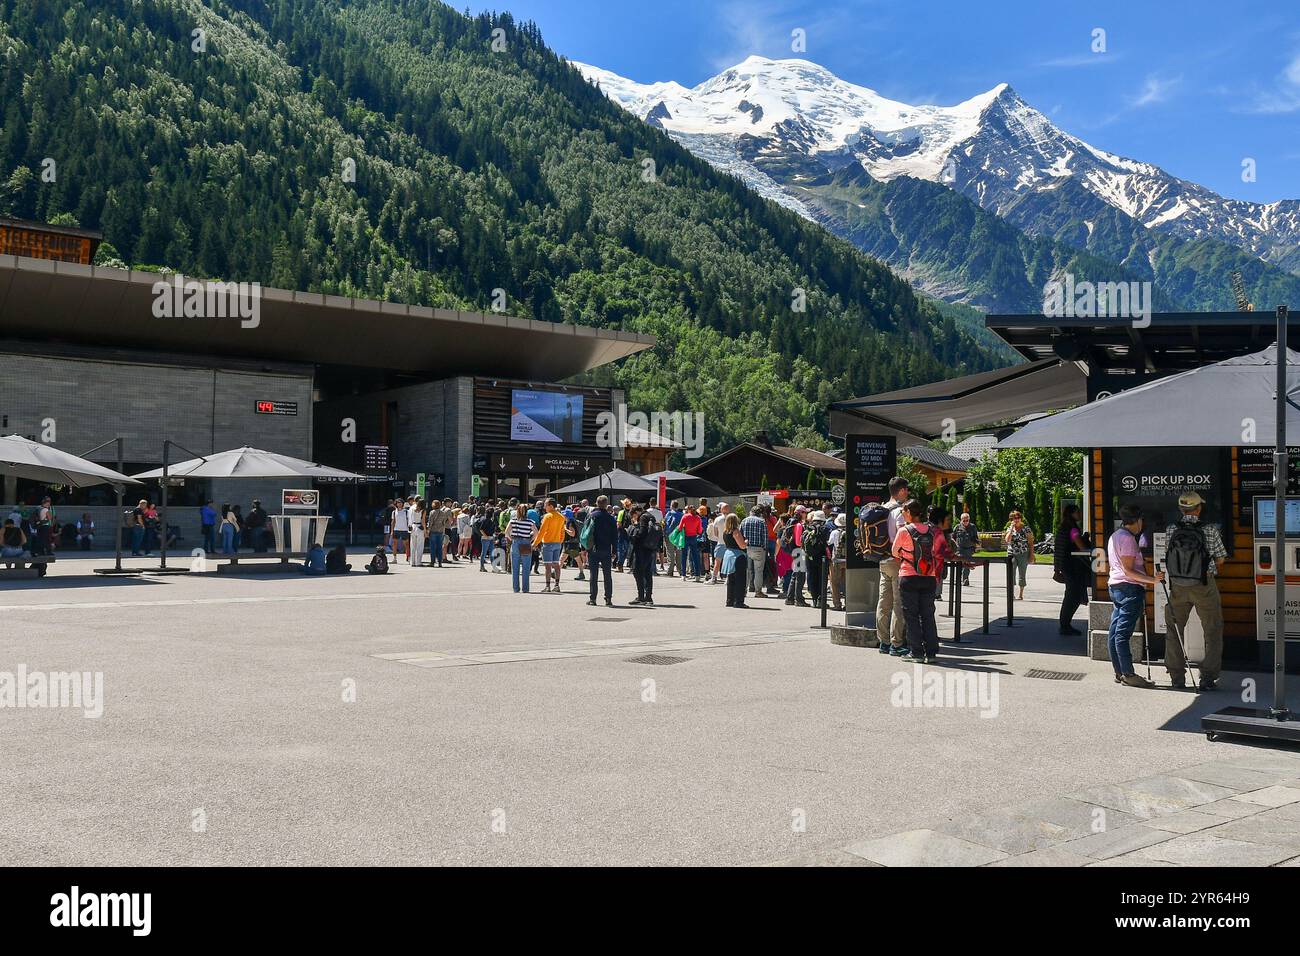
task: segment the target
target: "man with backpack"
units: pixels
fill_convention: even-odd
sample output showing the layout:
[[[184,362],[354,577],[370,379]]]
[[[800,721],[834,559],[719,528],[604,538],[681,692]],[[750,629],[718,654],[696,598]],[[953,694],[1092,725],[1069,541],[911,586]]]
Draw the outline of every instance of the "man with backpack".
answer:
[[[811,513],[809,524],[805,525],[804,545],[809,587],[812,594],[812,607],[819,607],[824,599],[827,584],[826,563],[830,539],[830,526],[824,513],[819,510]]]
[[[890,497],[883,507],[887,513],[883,526],[876,525],[876,534],[883,530],[888,540],[889,549],[879,561],[880,575],[879,597],[876,612],[876,626],[880,652],[902,657],[906,649],[904,634],[905,626],[901,609],[900,580],[900,565],[893,548],[899,529],[906,521],[902,505],[910,498],[910,488],[907,479],[897,476],[890,480],[888,488]],[[873,529],[869,525],[865,530],[870,534]]]
[[[1223,620],[1220,596],[1216,584],[1217,565],[1227,557],[1219,526],[1200,521],[1204,503],[1201,496],[1193,491],[1180,496],[1178,503],[1182,518],[1168,527],[1164,562],[1169,594],[1166,617],[1176,631],[1166,636],[1165,664],[1174,688],[1186,688],[1186,666],[1184,636],[1191,609],[1195,607],[1204,635],[1204,658],[1200,666],[1200,690],[1212,690],[1216,687],[1221,668],[1223,637]]]

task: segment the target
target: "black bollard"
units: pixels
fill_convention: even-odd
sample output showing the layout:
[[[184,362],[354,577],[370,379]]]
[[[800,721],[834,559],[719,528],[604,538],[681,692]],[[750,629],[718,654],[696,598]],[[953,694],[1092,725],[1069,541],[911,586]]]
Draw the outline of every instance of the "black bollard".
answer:
[[[958,644],[961,640],[961,597],[962,580],[961,567],[954,563],[953,568],[955,572],[950,588],[950,606],[955,595],[955,602],[953,642]]]
[[[1006,627],[1014,627],[1014,558],[1008,553],[1006,566],[1007,568],[1007,606]]]

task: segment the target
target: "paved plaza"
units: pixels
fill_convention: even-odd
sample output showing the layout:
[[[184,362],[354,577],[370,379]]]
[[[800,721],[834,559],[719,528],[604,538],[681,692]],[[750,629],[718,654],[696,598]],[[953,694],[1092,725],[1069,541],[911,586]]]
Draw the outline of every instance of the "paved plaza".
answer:
[[[1,854],[8,864],[364,864],[1295,865],[1300,858],[1300,753],[1204,738],[1200,715],[1238,701],[1241,680],[1254,677],[1266,702],[1266,675],[1225,672],[1222,691],[1206,695],[1116,687],[1108,664],[1083,657],[1083,639],[1054,635],[1059,586],[1038,566],[1011,629],[995,609],[990,635],[980,635],[978,607],[966,607],[966,641],[945,646],[941,665],[921,668],[863,649],[832,645],[814,610],[757,600],[751,610],[725,609],[723,587],[656,578],[655,608],[630,607],[631,575],[615,575],[615,608],[586,606],[586,588],[566,572],[565,593],[514,595],[508,577],[461,565],[440,569],[397,567],[389,576],[201,575],[107,579],[90,574],[105,558],[61,558],[43,581],[0,581],[0,672],[97,672],[103,675],[103,716],[49,707],[0,710],[6,769],[0,803]],[[940,637],[951,637],[951,620],[940,616]]]

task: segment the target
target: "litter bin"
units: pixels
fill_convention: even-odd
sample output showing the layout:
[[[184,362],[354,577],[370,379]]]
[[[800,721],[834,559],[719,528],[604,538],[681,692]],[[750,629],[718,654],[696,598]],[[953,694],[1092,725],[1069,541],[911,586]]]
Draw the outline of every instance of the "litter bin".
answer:
[[[274,552],[281,553],[305,554],[314,543],[323,546],[331,515],[296,514],[294,515],[272,515],[268,517],[274,541]]]

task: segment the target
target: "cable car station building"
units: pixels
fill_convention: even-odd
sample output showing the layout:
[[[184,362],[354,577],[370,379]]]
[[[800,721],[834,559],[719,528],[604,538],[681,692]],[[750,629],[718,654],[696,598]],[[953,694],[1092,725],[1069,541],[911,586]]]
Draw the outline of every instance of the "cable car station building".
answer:
[[[250,445],[367,474],[373,483],[362,489],[324,486],[326,504],[363,509],[413,489],[416,474],[426,475],[426,494],[465,499],[477,481],[482,494],[532,496],[616,465],[623,450],[597,447],[597,415],[624,402],[620,389],[565,385],[565,380],[653,346],[652,336],[510,317],[269,288],[256,295],[256,317],[233,309],[186,316],[183,281],[176,277],[92,265],[97,233],[0,219],[0,246],[23,254],[0,253],[0,361],[6,366],[0,396],[0,432],[22,434],[77,454],[118,436],[124,437],[126,473],[160,466],[164,438],[181,445],[180,459]],[[282,483],[214,480],[171,489],[176,522],[197,535],[196,509],[208,496],[218,503],[278,502]],[[89,510],[104,529],[115,527],[110,491],[91,489],[64,494],[59,517],[65,521]],[[40,490],[9,478],[0,505],[24,504]],[[89,457],[115,467],[111,445]]]

